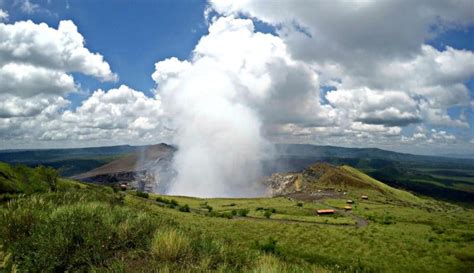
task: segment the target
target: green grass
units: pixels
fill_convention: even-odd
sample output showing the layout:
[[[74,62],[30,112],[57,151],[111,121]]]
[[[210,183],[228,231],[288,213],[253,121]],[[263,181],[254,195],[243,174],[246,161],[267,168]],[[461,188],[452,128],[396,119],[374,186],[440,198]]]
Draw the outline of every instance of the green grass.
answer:
[[[364,173],[359,171],[356,169],[349,166],[343,166],[342,168],[347,171],[354,176],[366,182],[376,186],[377,188],[382,189],[385,195],[390,195],[397,199],[408,203],[415,204],[419,204],[424,201],[410,193],[406,191],[399,190],[389,186],[369,176]]]
[[[462,211],[455,214],[442,204],[438,207],[433,204],[433,209],[440,209],[434,213],[421,209],[366,202],[358,204],[355,210],[364,217],[372,216],[373,221],[365,228],[350,228],[343,226],[316,225],[308,223],[284,223],[276,221],[210,218],[199,216],[190,217],[171,210],[161,211],[172,217],[183,226],[191,225],[217,237],[224,238],[231,238],[243,247],[251,247],[254,241],[265,238],[270,234],[277,239],[281,247],[282,255],[296,260],[302,259],[306,262],[333,266],[337,265],[350,268],[356,265],[369,269],[385,271],[424,271],[443,272],[466,268],[474,262],[467,255],[473,248],[470,227],[474,226],[472,211]],[[382,222],[387,212],[391,214],[396,223],[386,224]],[[432,227],[442,227],[449,236],[438,234]],[[446,216],[449,219],[453,218],[458,220],[445,223]],[[162,210],[162,208],[152,206],[153,209]],[[246,200],[254,203],[258,200]],[[446,257],[442,261],[437,257]],[[182,197],[181,202],[187,201]]]
[[[474,266],[474,211],[457,205],[420,198],[391,188],[385,188],[386,196],[377,191],[370,192],[369,200],[361,200],[358,191],[348,192],[344,199],[328,199],[311,202],[303,202],[286,198],[204,199],[179,196],[139,195],[132,191],[116,192],[111,188],[62,180],[55,192],[39,185],[29,185],[25,189],[42,189],[38,191],[27,190],[0,194],[0,266],[5,271],[47,271],[144,272],[470,272]],[[317,216],[315,210],[323,208],[341,208],[349,196],[356,201],[351,212],[338,211],[335,215]],[[234,209],[237,214],[231,218],[212,217],[212,213],[231,213]],[[368,220],[368,226],[355,225],[358,218]],[[13,189],[24,187],[19,180],[13,180]],[[238,210],[249,210],[245,217],[239,215]],[[268,220],[264,215],[265,211],[274,211]],[[190,212],[179,211],[186,204]],[[353,173],[372,183],[367,177]],[[171,206],[171,200],[179,204]]]

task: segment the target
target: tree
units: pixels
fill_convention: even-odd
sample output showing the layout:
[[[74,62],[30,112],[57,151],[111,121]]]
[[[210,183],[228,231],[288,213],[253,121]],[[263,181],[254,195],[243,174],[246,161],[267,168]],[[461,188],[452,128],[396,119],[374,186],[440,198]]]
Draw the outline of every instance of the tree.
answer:
[[[22,164],[18,164],[14,166],[14,169],[16,173],[18,178],[21,182],[25,184],[29,184],[29,179],[30,173],[29,169],[26,165]]]
[[[37,169],[41,179],[48,184],[51,190],[52,191],[56,191],[57,187],[57,181],[59,177],[59,171],[51,167],[47,167],[42,165],[37,168]]]
[[[270,217],[272,214],[272,212],[268,210],[266,210],[264,214],[264,215],[266,218],[270,218]]]

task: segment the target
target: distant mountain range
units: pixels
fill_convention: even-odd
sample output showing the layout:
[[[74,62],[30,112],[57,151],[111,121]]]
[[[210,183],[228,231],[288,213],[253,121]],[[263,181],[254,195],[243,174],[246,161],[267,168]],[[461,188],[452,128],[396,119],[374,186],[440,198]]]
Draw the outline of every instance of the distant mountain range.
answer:
[[[332,146],[322,146],[303,144],[276,144],[273,151],[274,155],[272,159],[263,162],[264,175],[269,176],[274,173],[298,172],[317,162],[325,162],[335,165],[348,165],[363,171],[371,176],[392,186],[434,197],[453,201],[472,202],[474,198],[474,159],[418,155],[400,153],[374,148],[347,148]],[[18,150],[0,151],[0,161],[16,164],[20,163],[33,167],[41,164],[62,169],[63,176],[72,176],[94,182],[95,176],[102,183],[127,177],[131,180],[135,179],[133,173],[138,166],[142,166],[141,173],[145,170],[157,169],[153,175],[158,176],[162,170],[166,170],[166,177],[171,174],[171,165],[172,155],[177,148],[164,144],[145,146],[131,146],[127,145],[104,147],[65,149],[37,150]],[[162,160],[158,147],[166,147],[166,152],[171,152]],[[147,163],[139,162],[142,154],[147,154]]]

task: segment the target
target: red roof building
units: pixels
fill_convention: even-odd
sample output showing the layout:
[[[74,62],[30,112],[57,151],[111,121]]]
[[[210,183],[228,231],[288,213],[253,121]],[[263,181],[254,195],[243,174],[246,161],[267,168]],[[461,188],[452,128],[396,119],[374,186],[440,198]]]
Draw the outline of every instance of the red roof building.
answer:
[[[317,214],[319,215],[326,214],[334,214],[335,212],[335,210],[333,209],[320,209],[322,210],[317,210]]]

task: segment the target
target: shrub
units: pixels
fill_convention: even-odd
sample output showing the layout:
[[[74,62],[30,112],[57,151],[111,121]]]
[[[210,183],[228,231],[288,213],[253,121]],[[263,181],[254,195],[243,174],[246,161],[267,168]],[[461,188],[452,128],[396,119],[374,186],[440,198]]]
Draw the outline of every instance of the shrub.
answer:
[[[249,210],[247,209],[239,209],[237,212],[238,215],[242,217],[246,217],[249,212]]]
[[[117,193],[113,196],[115,197],[114,204],[123,205],[125,201],[125,194],[120,192],[118,193]]]
[[[49,185],[51,191],[56,191],[57,187],[57,184],[59,176],[59,171],[51,167],[47,167],[40,165],[37,169],[38,174],[39,174],[41,179]]]
[[[177,201],[173,199],[171,199],[171,200],[160,197],[158,197],[157,196],[156,201],[162,203],[167,204],[169,208],[174,208],[178,206],[179,205]]]
[[[163,198],[159,196],[155,199],[157,202],[165,203],[166,204],[170,202],[168,200]]]
[[[303,207],[303,203],[302,202],[298,202],[297,205],[299,207]]]
[[[186,204],[184,205],[179,208],[179,211],[184,212],[190,212],[190,209],[188,205]]]
[[[256,211],[261,211],[265,209],[262,207],[258,207],[257,206]]]
[[[177,206],[180,204],[174,199],[171,199],[169,204],[176,207]]]
[[[228,212],[225,212],[221,214],[221,217],[229,219],[232,219],[234,215],[232,213]]]
[[[274,208],[269,208],[268,210],[272,213],[276,213],[276,209]]]
[[[237,210],[232,210],[231,213],[234,217],[235,216],[237,215]]]
[[[138,197],[145,198],[149,198],[149,194],[145,192],[137,191],[136,194]]]
[[[167,230],[157,230],[154,235],[151,244],[151,251],[154,256],[162,260],[167,261],[173,262],[184,259],[190,255],[192,251],[189,238],[185,234],[180,231],[173,229]]]
[[[266,240],[268,241],[263,242],[262,244],[258,241],[255,242],[255,245],[258,250],[266,253],[277,254],[278,254],[277,245],[277,240],[276,240],[271,237],[270,237]]]
[[[208,205],[206,205],[206,210],[207,208],[208,212],[212,212],[213,208],[212,206]]]
[[[272,212],[268,210],[266,210],[264,214],[264,215],[266,218],[270,218],[272,214]]]

